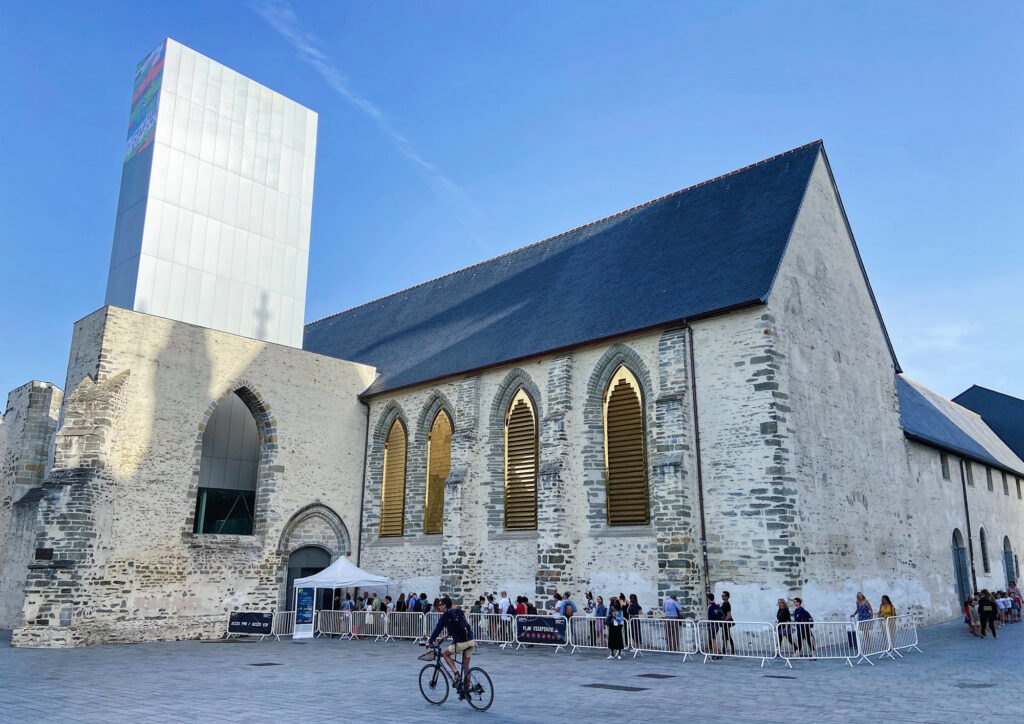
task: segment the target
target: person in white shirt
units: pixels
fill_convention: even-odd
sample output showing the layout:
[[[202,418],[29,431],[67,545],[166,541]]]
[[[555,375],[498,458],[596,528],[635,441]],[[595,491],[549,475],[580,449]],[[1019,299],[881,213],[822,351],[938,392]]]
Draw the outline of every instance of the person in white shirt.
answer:
[[[501,591],[501,597],[498,603],[498,607],[502,618],[501,625],[504,642],[499,647],[503,649],[507,647],[512,638],[512,616],[515,612],[514,606],[508,596],[507,591]]]

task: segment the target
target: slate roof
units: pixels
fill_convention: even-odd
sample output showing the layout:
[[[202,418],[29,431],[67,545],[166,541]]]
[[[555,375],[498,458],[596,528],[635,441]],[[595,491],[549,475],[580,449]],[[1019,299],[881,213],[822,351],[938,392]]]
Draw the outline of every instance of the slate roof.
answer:
[[[977,385],[973,386],[953,399],[953,401],[979,414],[986,423],[1020,458],[1024,459],[1024,400]]]
[[[903,429],[906,436],[973,459],[1024,476],[1024,461],[1010,449],[979,415],[903,376],[898,374],[897,383]]]
[[[313,352],[377,367],[378,377],[364,394],[370,395],[664,324],[693,319],[766,300],[777,271],[822,143],[817,141],[753,165],[409,289],[306,325],[303,348]]]

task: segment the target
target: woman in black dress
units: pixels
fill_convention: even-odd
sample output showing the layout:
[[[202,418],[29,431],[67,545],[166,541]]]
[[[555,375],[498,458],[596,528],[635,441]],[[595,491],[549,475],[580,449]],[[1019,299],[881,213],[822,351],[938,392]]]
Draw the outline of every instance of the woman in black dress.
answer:
[[[608,635],[608,647],[610,651],[609,659],[621,659],[622,651],[624,647],[624,632],[625,620],[622,609],[617,598],[611,597],[609,605],[609,609],[606,620]]]
[[[785,624],[792,622],[791,614],[785,599],[778,599],[777,622],[780,624],[777,629],[778,644],[781,652],[781,642],[784,636],[788,641],[791,649],[796,650],[792,638],[791,627]]]

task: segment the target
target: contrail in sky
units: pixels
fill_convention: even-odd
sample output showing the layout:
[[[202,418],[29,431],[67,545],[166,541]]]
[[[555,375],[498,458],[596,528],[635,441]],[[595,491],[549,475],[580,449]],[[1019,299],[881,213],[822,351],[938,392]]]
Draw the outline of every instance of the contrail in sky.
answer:
[[[312,66],[332,89],[371,118],[382,132],[390,139],[399,152],[422,173],[437,195],[451,202],[456,208],[456,218],[481,249],[488,253],[493,253],[470,225],[470,216],[479,216],[479,212],[464,190],[434,165],[422,157],[410,139],[397,129],[389,116],[371,101],[352,90],[346,78],[328,56],[318,47],[316,38],[301,27],[292,5],[286,0],[265,0],[254,5],[255,11],[294,47],[300,59]]]

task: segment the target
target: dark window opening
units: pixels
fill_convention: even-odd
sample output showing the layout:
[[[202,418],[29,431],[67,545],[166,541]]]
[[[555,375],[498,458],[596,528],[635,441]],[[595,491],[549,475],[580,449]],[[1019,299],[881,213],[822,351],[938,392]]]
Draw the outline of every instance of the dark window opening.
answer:
[[[212,488],[199,488],[197,499],[194,532],[204,534],[223,534],[252,535],[254,522],[255,492]]]

